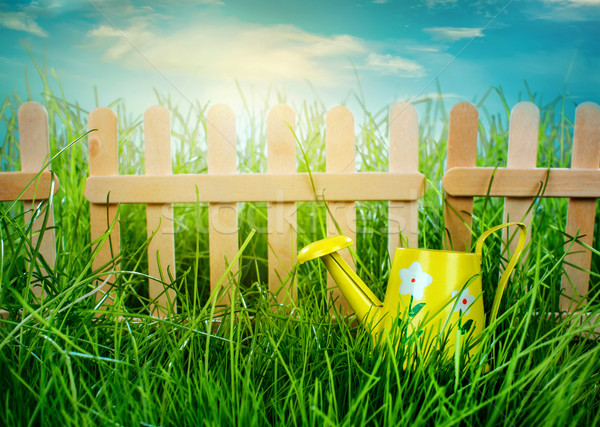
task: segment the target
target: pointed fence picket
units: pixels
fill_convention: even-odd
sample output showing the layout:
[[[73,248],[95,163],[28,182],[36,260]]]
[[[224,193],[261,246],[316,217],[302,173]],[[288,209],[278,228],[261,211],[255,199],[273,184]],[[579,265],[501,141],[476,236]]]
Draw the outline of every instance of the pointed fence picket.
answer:
[[[571,170],[588,170],[597,177],[600,175],[599,167],[600,163],[600,107],[592,103],[584,103],[579,106],[576,113]],[[579,244],[570,250],[571,243],[567,242],[564,249],[569,252],[565,258],[565,273],[562,279],[562,287],[565,293],[561,295],[560,306],[570,311],[577,304],[578,300],[585,300],[589,284],[589,273],[592,255],[590,250]],[[592,191],[582,197],[570,196],[567,215],[566,234],[573,236],[578,236],[579,242],[593,248],[594,227],[596,212],[596,197]],[[597,179],[596,190],[600,187]]]
[[[326,118],[326,172],[351,173],[356,171],[355,164],[354,119],[352,114],[347,108],[340,106],[329,111]],[[354,243],[352,248],[356,249],[356,201],[345,201],[335,202],[327,202],[330,214],[327,218],[327,232],[329,237],[341,234],[351,238]],[[352,312],[349,304],[342,294],[332,277],[328,273],[328,288],[332,290],[329,293],[336,305],[344,312]],[[343,251],[340,255],[352,269],[356,269],[350,251]],[[328,194],[323,194],[327,198]]]
[[[506,168],[475,167],[477,127],[477,109],[469,103],[459,103],[451,109],[447,172],[442,180],[446,195],[445,221],[449,239],[456,249],[469,249],[471,242],[471,220],[473,197],[506,197],[504,218],[531,224],[532,215],[527,212],[535,197],[568,197],[569,201],[565,234],[578,238],[574,245],[569,237],[565,245],[566,254],[560,304],[560,311],[572,311],[584,300],[589,288],[589,273],[591,266],[591,252],[585,245],[593,247],[594,226],[596,213],[596,200],[600,195],[600,107],[593,103],[583,103],[576,110],[572,161],[571,168],[536,168],[539,119],[539,110],[528,101],[516,105],[512,110],[509,137],[508,163]]]
[[[149,282],[149,299],[156,302],[152,305],[152,314],[162,316],[167,314],[166,307],[175,307],[176,294],[174,289],[166,287],[175,276],[174,223],[173,207],[171,203],[147,203],[146,208],[147,236],[150,240],[148,246],[148,273],[151,278]],[[150,107],[145,113],[144,118],[145,164],[145,175],[166,176],[172,175],[171,156],[171,148],[170,113],[165,107],[159,106]]]
[[[478,114],[476,107],[467,102],[460,102],[450,110],[447,156],[446,167],[448,171],[458,167],[465,168],[471,168],[476,166],[477,146]],[[460,251],[470,251],[472,218],[469,213],[473,211],[473,197],[456,196],[446,189],[444,209],[445,226],[447,233],[445,237],[445,249],[452,249]]]
[[[117,284],[117,273],[120,269],[120,264],[117,257],[120,253],[120,224],[118,220],[118,204],[110,200],[111,196],[108,191],[98,202],[90,201],[90,225],[91,241],[96,243],[93,249],[95,255],[92,262],[92,267],[94,271],[106,270],[106,274],[98,278],[97,286],[99,290],[96,294],[96,302],[102,302],[101,307],[105,309],[114,304],[114,295],[110,293],[111,288]],[[118,175],[118,148],[117,117],[109,108],[98,108],[91,112],[88,119],[88,128],[90,132],[88,139],[89,165],[89,176],[113,176]]]
[[[217,285],[226,272],[229,265],[235,257],[238,251],[238,211],[236,202],[210,202],[209,207],[209,260],[211,291],[215,290]],[[220,104],[210,108],[207,117],[207,167],[209,175],[228,174],[235,174],[237,169],[236,162],[236,134],[235,117],[232,110],[227,106]],[[239,270],[239,265],[233,265],[223,287],[230,287],[230,280],[234,278]],[[226,293],[223,303],[228,303],[230,293]]]
[[[268,277],[269,289],[277,297],[278,303],[288,305],[296,298],[296,289],[293,272],[296,264],[296,254],[297,250],[296,239],[296,202],[283,202],[283,193],[279,193],[274,196],[277,200],[268,204]],[[289,106],[279,105],[271,110],[267,119],[267,173],[296,174],[296,142],[294,134],[295,114]]]
[[[23,201],[24,222],[27,227],[30,223],[29,234],[30,247],[33,254],[37,247],[38,254],[42,257],[48,267],[54,268],[56,257],[56,252],[54,226],[54,215],[51,202],[45,219],[45,212],[38,215],[37,210],[42,202],[46,200],[52,201],[52,196],[59,190],[58,180],[50,173],[50,154],[47,112],[43,106],[34,102],[26,102],[19,109],[17,115],[19,136],[21,172],[0,172],[0,201],[13,201],[17,199]],[[31,291],[36,298],[43,299],[47,293],[43,288],[43,281],[33,280],[32,287]],[[47,272],[42,263],[36,261],[40,273],[43,277]],[[4,311],[0,311],[2,318],[8,314]]]
[[[507,156],[507,169],[531,169],[537,167],[537,158],[540,115],[538,107],[530,102],[523,102],[516,105],[511,112]],[[532,220],[534,196],[530,197],[506,197],[504,207],[504,222],[518,221],[530,225]],[[516,228],[510,227],[503,230],[502,241],[509,241],[509,236],[512,236]],[[511,239],[509,245],[509,251],[513,254],[517,244],[517,239]],[[527,242],[531,235],[531,227],[527,227]]]
[[[417,112],[410,104],[403,102],[392,107],[389,117],[389,172],[402,172],[419,173],[419,133]],[[391,200],[389,204],[389,224],[388,228],[389,250],[390,258],[394,253],[395,249],[400,246],[414,248],[418,248],[418,200],[397,201]]]

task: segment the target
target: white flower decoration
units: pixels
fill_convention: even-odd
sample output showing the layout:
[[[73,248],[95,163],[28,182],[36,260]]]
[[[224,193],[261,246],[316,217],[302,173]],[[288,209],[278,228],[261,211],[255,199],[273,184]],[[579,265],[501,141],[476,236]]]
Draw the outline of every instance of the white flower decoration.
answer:
[[[467,286],[463,291],[458,298],[454,311],[455,312],[462,310],[463,314],[469,314],[471,304],[474,302],[475,298],[474,296],[469,294],[469,290]],[[454,299],[458,293],[458,291],[452,291],[452,296]]]
[[[415,300],[419,300],[423,298],[424,288],[430,285],[433,279],[432,276],[424,272],[420,263],[416,261],[411,264],[410,268],[400,269],[399,274],[401,280],[401,284],[399,289],[399,293],[404,295],[411,294]]]

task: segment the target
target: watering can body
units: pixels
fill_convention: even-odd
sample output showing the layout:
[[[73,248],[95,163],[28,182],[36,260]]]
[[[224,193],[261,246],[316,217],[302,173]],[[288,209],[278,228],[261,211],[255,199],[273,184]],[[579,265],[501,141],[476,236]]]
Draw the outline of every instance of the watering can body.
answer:
[[[352,244],[352,240],[342,235],[318,241],[302,249],[298,255],[298,261],[302,263],[320,257],[362,324],[368,327],[377,342],[389,334],[402,334],[406,339],[423,335],[429,344],[437,336],[450,352],[455,346],[457,337],[477,336],[483,331],[486,321],[482,293],[481,269],[483,241],[492,233],[504,227],[517,225],[520,233],[518,245],[499,282],[493,304],[491,318],[495,318],[507,281],[523,250],[526,238],[525,225],[518,223],[509,223],[487,230],[477,241],[475,253],[423,249],[397,248],[394,254],[384,302],[380,301],[368,287],[342,259],[337,251]],[[471,355],[478,348],[474,346],[468,351]],[[406,329],[401,331],[397,327],[401,325]]]

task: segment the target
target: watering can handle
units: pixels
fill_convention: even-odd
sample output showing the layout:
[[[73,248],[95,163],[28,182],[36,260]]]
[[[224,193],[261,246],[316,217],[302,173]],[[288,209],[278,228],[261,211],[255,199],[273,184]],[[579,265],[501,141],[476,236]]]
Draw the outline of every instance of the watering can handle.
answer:
[[[519,227],[519,240],[516,248],[500,279],[494,299],[489,324],[493,323],[496,318],[501,300],[509,278],[515,266],[519,260],[525,247],[527,234],[525,225],[517,222],[512,222],[493,227],[482,234],[477,241],[475,251],[478,256],[482,257],[482,249],[485,239],[495,232],[503,228],[515,225]]]

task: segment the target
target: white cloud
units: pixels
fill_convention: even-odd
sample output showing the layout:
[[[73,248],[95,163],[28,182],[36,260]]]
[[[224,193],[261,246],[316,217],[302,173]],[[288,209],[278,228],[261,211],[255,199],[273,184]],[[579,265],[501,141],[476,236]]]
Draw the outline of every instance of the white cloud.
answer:
[[[461,39],[468,38],[483,37],[482,28],[456,27],[433,27],[429,28],[425,28],[424,31],[430,33],[434,38],[439,39],[447,39],[451,41],[456,41]]]
[[[422,65],[412,60],[388,54],[384,54],[370,53],[367,57],[365,65],[359,68],[377,71],[384,74],[398,75],[404,77],[421,77],[425,75],[425,70]]]
[[[46,37],[49,35],[35,22],[34,18],[24,12],[0,12],[0,26],[18,31],[22,31],[41,37]]]
[[[29,5],[29,6],[42,8],[45,9],[68,9],[74,6],[78,6],[87,2],[86,0],[39,0]],[[96,3],[99,0],[95,0]]]
[[[600,0],[544,0],[545,3],[566,6],[600,6]]]
[[[541,12],[534,13],[535,18],[561,22],[578,22],[594,20],[598,20],[598,12],[600,12],[600,0],[542,0],[548,7]]]
[[[456,99],[460,99],[464,97],[456,93],[449,92],[445,93],[439,92],[430,92],[425,94],[421,94],[415,97],[415,101],[432,100]]]
[[[432,8],[438,6],[454,5],[458,1],[456,0],[422,0],[422,1],[428,8]]]
[[[440,52],[440,48],[439,47],[429,46],[410,46],[406,48],[409,50],[420,52],[432,53],[436,53]]]
[[[214,23],[199,22],[188,28],[180,28],[164,35],[150,30],[141,21],[121,31],[106,25],[101,25],[87,34],[96,47],[104,50],[103,58],[107,61],[120,63],[131,68],[156,68],[164,72],[174,72],[216,79],[238,79],[244,81],[265,82],[275,80],[285,81],[306,79],[312,82],[335,84],[340,78],[340,74],[351,61],[355,61],[369,50],[363,40],[347,35],[322,36],[310,33],[289,25],[262,26],[238,21]]]

